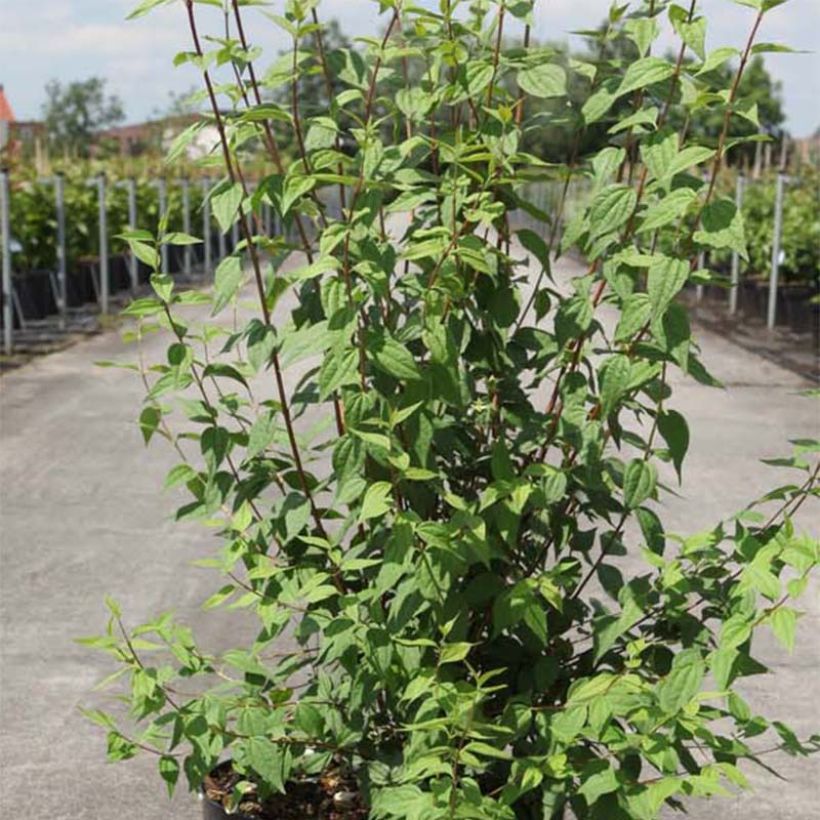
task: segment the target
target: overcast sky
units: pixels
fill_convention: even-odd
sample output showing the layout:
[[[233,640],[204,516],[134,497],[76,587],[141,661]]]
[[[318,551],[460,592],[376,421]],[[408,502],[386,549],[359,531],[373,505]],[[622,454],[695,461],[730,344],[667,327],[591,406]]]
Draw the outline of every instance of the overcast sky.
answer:
[[[68,81],[98,75],[108,78],[109,88],[123,99],[129,122],[140,121],[167,107],[170,91],[181,92],[198,83],[197,72],[187,65],[175,70],[170,66],[174,54],[189,47],[183,6],[178,2],[136,21],[126,22],[124,18],[138,0],[0,0],[0,80],[19,120],[40,117],[45,82],[53,78]],[[820,0],[791,0],[766,15],[758,40],[784,42],[809,54],[767,54],[767,65],[776,79],[782,80],[788,127],[796,137],[811,134],[820,124]],[[571,30],[594,25],[604,16],[610,3],[606,0],[540,0],[537,15],[538,39],[567,39]],[[743,46],[755,12],[728,0],[699,0],[712,22],[707,35],[707,49],[726,45]],[[386,21],[377,19],[374,0],[322,0],[319,13],[325,18],[336,17],[349,35],[369,34],[381,28]],[[248,29],[272,58],[286,43],[273,24],[254,9],[248,10]],[[219,25],[219,11],[201,5],[203,17],[210,19],[212,28]],[[281,12],[283,0],[272,0],[271,7]]]

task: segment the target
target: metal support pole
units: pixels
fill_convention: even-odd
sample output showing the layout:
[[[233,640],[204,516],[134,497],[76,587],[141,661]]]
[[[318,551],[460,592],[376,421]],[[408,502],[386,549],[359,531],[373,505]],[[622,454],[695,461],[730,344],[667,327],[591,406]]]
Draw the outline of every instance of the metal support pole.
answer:
[[[56,252],[57,256],[58,292],[58,308],[60,315],[60,325],[61,329],[65,328],[67,317],[67,261],[64,188],[64,176],[62,172],[57,172],[54,177],[55,203],[57,226],[57,245]]]
[[[732,255],[731,266],[731,286],[729,298],[729,311],[730,315],[735,315],[737,310],[740,267],[740,256],[735,250]],[[742,170],[737,174],[736,185],[736,199],[735,199],[737,211],[741,212],[745,183],[745,177]]]
[[[155,182],[158,193],[159,225],[165,225],[167,214],[167,182],[163,177]],[[167,243],[163,243],[160,249],[161,273],[166,274],[169,272],[169,256]]]
[[[128,213],[129,227],[132,231],[137,229],[137,183],[135,178],[129,178],[127,181],[128,203]],[[134,253],[131,251],[129,262],[129,268],[132,292],[136,293],[139,283],[139,261]]]
[[[268,202],[263,202],[263,218],[265,233],[268,238],[272,238],[272,232],[271,207]]]
[[[705,252],[702,250],[698,253],[697,260],[697,268],[699,271],[704,269],[706,264]],[[696,287],[696,303],[700,303],[702,301],[704,294],[704,289],[703,285],[699,284]],[[709,172],[704,168],[702,172],[703,185],[708,186],[709,180]]]
[[[5,355],[10,355],[12,351],[12,331],[13,315],[12,292],[11,247],[10,210],[11,205],[9,175],[9,170],[3,167],[0,171],[0,242],[2,242],[2,285],[3,307],[3,342]]]
[[[774,328],[776,320],[776,305],[781,246],[782,220],[782,212],[784,187],[787,181],[786,175],[781,170],[777,177],[774,219],[774,228],[768,301],[767,320],[767,326],[770,331]]]
[[[190,182],[186,176],[182,181],[183,232],[190,235],[191,231],[190,196]],[[191,275],[191,246],[186,244],[184,247],[183,258],[183,271],[186,277]]]
[[[99,223],[99,265],[100,285],[99,300],[102,314],[107,315],[109,311],[109,297],[110,291],[107,225],[106,190],[106,178],[104,173],[100,173],[88,184],[97,187]]]
[[[218,255],[220,261],[225,258],[227,254],[226,243],[226,237],[225,233],[221,229],[220,225],[218,236]]]
[[[203,195],[203,204],[202,208],[203,214],[203,230],[204,252],[204,273],[206,277],[210,276],[212,269],[211,217],[211,212],[209,196],[210,182],[207,178],[202,181]]]
[[[232,251],[235,252],[237,246],[239,242],[239,225],[238,220],[233,223],[231,230]]]

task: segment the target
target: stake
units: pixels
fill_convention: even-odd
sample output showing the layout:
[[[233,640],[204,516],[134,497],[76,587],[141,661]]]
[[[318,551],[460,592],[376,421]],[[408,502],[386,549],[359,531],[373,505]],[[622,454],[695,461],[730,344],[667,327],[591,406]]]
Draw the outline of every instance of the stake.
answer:
[[[772,251],[767,318],[767,327],[770,331],[774,328],[776,320],[776,304],[781,245],[783,196],[784,186],[787,181],[786,175],[780,170],[777,179],[774,220],[775,218]]]
[[[133,231],[137,229],[137,184],[136,179],[132,177],[127,180],[128,202],[128,212],[129,228]],[[135,254],[131,251],[129,262],[129,267],[132,293],[136,292],[139,283],[138,279],[139,277],[138,260]]]
[[[190,197],[190,180],[185,176],[182,181],[183,228],[184,233],[191,235]],[[184,247],[183,260],[183,271],[186,277],[191,275],[191,246],[186,244]]]
[[[737,310],[737,306],[740,266],[740,256],[735,250],[732,255],[731,266],[731,286],[729,300],[729,311],[730,315],[735,315]],[[742,170],[737,174],[736,185],[736,208],[739,213],[742,206],[745,182],[745,177]]]
[[[154,183],[158,191],[158,196],[159,218],[160,226],[165,224],[167,205],[167,181],[163,178],[161,178]],[[166,275],[169,271],[169,266],[168,247],[167,243],[163,242],[160,249],[161,259],[161,272]]]
[[[225,258],[227,254],[226,247],[226,234],[222,230],[220,225],[218,236],[218,255],[220,261]]]
[[[701,249],[697,257],[697,266],[698,270],[703,270],[705,266],[705,251]],[[704,293],[704,289],[703,285],[699,284],[696,287],[696,303],[700,303],[702,301]],[[709,184],[709,173],[707,169],[703,169],[702,175],[705,186]]]
[[[267,202],[263,202],[263,217],[265,233],[268,238],[272,238],[271,205]]]
[[[13,318],[12,297],[11,246],[10,212],[11,202],[10,195],[9,172],[7,168],[1,168],[0,173],[0,242],[2,242],[2,285],[3,307],[3,341],[5,354],[9,356],[12,352],[12,326]]]
[[[64,189],[64,176],[62,172],[57,172],[54,177],[56,214],[57,222],[57,252],[59,299],[60,322],[61,328],[65,327],[67,316],[67,265],[66,242]]]
[[[100,283],[100,307],[102,315],[107,315],[109,311],[109,294],[110,290],[108,258],[107,220],[106,203],[106,179],[105,174],[101,172],[95,179],[88,184],[97,186],[99,219],[99,261]]]
[[[203,230],[204,252],[204,273],[206,277],[210,276],[212,268],[211,218],[211,213],[209,196],[210,180],[206,178],[202,180],[203,198]]]

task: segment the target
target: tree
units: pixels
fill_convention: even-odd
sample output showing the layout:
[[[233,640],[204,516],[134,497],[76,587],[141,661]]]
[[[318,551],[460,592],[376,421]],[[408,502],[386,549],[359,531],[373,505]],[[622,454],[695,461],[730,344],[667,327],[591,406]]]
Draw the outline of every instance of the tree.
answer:
[[[73,81],[64,86],[59,80],[52,80],[46,86],[46,102],[43,107],[43,114],[50,146],[55,150],[82,157],[88,156],[95,133],[122,122],[125,117],[122,101],[115,95],[105,95],[106,80],[99,77],[91,77],[82,81]]]

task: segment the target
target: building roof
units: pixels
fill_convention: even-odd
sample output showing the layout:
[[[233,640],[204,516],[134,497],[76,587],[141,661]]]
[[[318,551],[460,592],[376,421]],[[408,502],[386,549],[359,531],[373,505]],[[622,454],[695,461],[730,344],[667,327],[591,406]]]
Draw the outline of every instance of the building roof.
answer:
[[[15,122],[15,117],[10,104],[8,101],[4,92],[4,88],[2,84],[0,84],[0,121],[11,122]]]

